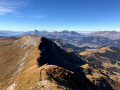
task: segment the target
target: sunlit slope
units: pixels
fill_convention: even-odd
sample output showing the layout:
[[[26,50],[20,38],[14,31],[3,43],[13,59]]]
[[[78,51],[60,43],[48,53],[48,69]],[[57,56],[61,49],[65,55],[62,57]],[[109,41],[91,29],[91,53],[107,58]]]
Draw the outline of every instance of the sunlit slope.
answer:
[[[13,37],[0,37],[0,49],[1,49],[6,46],[11,44],[16,40],[19,38]]]
[[[99,86],[103,84],[104,83],[107,87],[111,87],[112,89],[119,90],[120,88],[120,58],[119,60],[120,56],[120,48],[116,47],[115,47],[107,46],[109,47],[104,47],[97,49],[86,49],[85,51],[78,53],[81,55],[82,59],[84,59],[88,64],[82,66],[82,69],[83,67],[85,74],[86,72],[86,75],[91,81],[95,83],[95,85],[99,85]]]

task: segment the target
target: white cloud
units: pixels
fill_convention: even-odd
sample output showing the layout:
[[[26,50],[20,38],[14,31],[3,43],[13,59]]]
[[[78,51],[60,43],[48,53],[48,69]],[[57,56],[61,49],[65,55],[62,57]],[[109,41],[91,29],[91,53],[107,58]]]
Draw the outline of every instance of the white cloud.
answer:
[[[22,8],[26,8],[27,7],[29,2],[27,1],[29,0],[1,0],[0,3],[0,15],[4,15],[9,13],[14,14],[17,12],[17,9]]]
[[[12,8],[0,7],[0,15],[4,15],[8,13],[14,13],[16,11],[14,10],[16,9]]]
[[[12,9],[6,8],[0,8],[0,12],[3,13],[7,12],[11,13],[15,10]]]

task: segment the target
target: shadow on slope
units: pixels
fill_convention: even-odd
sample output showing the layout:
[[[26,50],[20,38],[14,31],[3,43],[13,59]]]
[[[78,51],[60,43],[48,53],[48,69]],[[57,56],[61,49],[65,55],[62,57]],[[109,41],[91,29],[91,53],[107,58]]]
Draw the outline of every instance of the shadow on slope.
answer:
[[[76,58],[74,55],[74,57],[63,50],[50,40],[45,38],[41,38],[41,42],[39,46],[40,47],[38,47],[41,52],[40,57],[36,60],[38,61],[38,65],[41,66],[45,64],[52,65],[56,65],[68,70],[72,71],[73,72],[78,76],[79,76],[80,79],[84,81],[89,88],[93,88],[93,90],[95,86],[88,80],[80,67],[81,65],[85,64],[81,59],[76,56]]]

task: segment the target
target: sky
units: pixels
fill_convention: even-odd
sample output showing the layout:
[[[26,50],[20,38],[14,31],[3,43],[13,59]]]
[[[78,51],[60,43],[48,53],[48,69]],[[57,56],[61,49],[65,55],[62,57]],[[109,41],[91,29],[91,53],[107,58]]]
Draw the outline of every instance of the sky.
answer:
[[[21,31],[29,31],[37,29],[38,30],[58,31],[66,30],[79,31],[94,31],[115,30],[120,31],[120,0],[0,0],[0,30],[4,30]]]

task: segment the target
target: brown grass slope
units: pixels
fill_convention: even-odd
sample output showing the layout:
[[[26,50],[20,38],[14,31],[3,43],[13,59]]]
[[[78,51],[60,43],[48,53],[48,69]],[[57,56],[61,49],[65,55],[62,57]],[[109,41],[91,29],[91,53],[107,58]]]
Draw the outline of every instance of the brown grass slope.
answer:
[[[82,66],[83,69],[84,67],[84,72],[85,72],[87,77],[93,82],[97,85],[98,85],[98,87],[102,85],[107,87],[111,86],[113,88],[111,89],[118,90],[120,89],[120,59],[119,61],[120,53],[120,48],[116,47],[107,46],[109,47],[104,47],[97,49],[87,49],[84,51],[79,53],[81,56],[88,64]],[[101,84],[105,84],[103,85]]]
[[[30,90],[50,89],[54,89],[52,90],[61,89],[73,89],[79,90],[77,89],[86,90],[94,89],[94,85],[87,79],[81,69],[80,70],[81,61],[79,61],[61,49],[54,43],[50,40],[42,37],[30,36],[25,36],[15,41],[8,45],[3,47],[0,51],[0,90],[5,90],[3,89],[12,90],[27,90],[32,89]]]
[[[5,46],[9,45],[13,42],[19,38],[13,37],[0,37],[0,49],[4,47]]]

